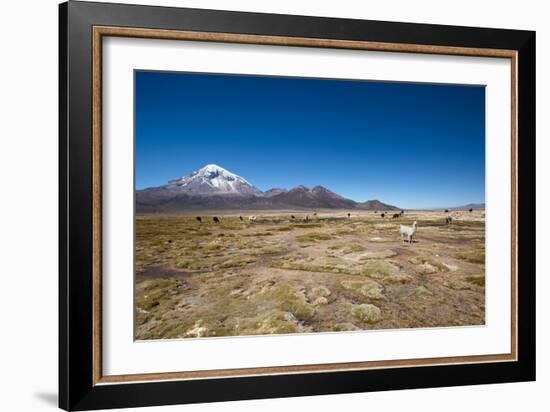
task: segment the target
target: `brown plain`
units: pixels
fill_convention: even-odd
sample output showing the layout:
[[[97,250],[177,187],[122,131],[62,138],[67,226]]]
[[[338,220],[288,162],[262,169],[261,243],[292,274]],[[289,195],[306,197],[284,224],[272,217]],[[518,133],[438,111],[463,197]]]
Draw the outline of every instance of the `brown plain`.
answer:
[[[347,331],[355,330],[484,325],[485,319],[485,227],[484,210],[452,212],[453,222],[447,226],[444,211],[425,211],[407,212],[401,218],[383,218],[371,211],[354,212],[349,219],[346,211],[304,211],[245,212],[238,214],[202,213],[203,223],[197,222],[196,215],[142,215],[136,217],[136,280],[135,289],[136,339],[163,339]],[[418,220],[418,232],[413,245],[402,243],[399,234],[399,224],[410,224]],[[251,215],[258,216],[254,223],[246,218]],[[220,223],[213,222],[213,216],[219,217]]]

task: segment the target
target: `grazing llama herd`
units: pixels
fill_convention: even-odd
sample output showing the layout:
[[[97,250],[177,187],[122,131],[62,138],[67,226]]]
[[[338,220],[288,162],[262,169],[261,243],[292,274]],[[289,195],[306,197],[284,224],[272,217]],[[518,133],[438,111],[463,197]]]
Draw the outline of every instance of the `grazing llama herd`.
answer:
[[[414,238],[417,232],[417,221],[414,221],[412,226],[400,225],[399,234],[400,232],[401,240],[402,242],[406,242],[410,245],[414,243]],[[400,217],[404,215],[404,210],[399,213],[397,213],[392,216],[393,220]],[[249,222],[254,222],[257,220],[257,216],[253,215],[248,217]],[[446,224],[449,225],[452,223],[452,217],[448,216],[445,219]],[[214,223],[220,223],[220,219],[214,215],[213,219]],[[202,218],[197,215],[196,220],[200,223],[202,223]],[[304,220],[306,223],[310,220],[308,215]],[[292,215],[291,218],[293,222],[296,218],[296,216]],[[380,213],[381,217],[384,218],[386,213]],[[349,212],[346,217],[351,218],[351,214]],[[243,217],[239,216],[240,221],[244,221]],[[445,213],[450,213],[446,208]],[[473,211],[473,209],[469,209],[469,213]],[[312,215],[317,216],[317,212]],[[275,222],[279,224],[279,221]]]

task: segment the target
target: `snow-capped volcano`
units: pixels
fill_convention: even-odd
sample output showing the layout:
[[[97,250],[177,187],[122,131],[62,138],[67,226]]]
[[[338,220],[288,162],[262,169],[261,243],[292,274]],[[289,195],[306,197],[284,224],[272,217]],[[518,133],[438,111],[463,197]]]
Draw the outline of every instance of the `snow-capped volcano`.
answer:
[[[396,207],[376,201],[371,201],[361,204],[341,196],[321,186],[316,186],[310,189],[302,185],[297,186],[291,189],[275,188],[263,192],[243,178],[215,164],[208,164],[199,170],[180,178],[171,180],[165,185],[136,191],[136,210],[140,213],[170,213],[191,210],[295,210],[346,209],[359,208],[365,210],[396,210]]]
[[[243,178],[215,164],[209,164],[187,176],[171,180],[163,187],[166,189],[188,194],[193,195],[218,195],[222,194],[241,195],[261,195],[262,192]]]

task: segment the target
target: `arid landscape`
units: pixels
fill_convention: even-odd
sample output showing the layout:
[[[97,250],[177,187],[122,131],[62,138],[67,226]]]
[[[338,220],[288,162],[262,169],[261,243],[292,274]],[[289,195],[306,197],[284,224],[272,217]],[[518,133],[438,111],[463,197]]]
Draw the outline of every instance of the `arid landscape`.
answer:
[[[407,211],[397,217],[394,211],[375,210],[305,210],[194,212],[171,214],[141,214],[136,217],[136,278],[135,291],[136,339],[157,339],[348,331],[356,330],[483,325],[485,321],[485,210]],[[400,225],[411,225],[417,221],[417,232],[411,245],[401,240]]]
[[[134,173],[135,251],[135,338],[141,340],[356,331],[485,325],[485,86],[296,77],[149,71],[135,71],[135,169]]]

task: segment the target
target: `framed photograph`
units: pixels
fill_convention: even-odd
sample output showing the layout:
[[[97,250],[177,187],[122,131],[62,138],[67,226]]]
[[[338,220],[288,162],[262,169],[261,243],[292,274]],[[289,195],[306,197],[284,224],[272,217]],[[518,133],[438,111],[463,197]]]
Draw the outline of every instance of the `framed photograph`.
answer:
[[[535,380],[535,32],[524,31],[97,3],[70,2],[60,5],[60,369],[60,408],[80,410]]]

